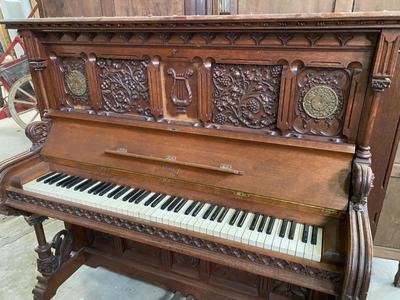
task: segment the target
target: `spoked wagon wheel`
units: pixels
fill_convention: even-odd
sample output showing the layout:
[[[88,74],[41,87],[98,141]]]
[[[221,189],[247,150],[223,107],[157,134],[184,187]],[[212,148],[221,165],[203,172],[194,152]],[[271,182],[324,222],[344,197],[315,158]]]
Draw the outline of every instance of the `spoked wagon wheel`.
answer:
[[[21,128],[25,128],[28,124],[35,120],[39,114],[37,106],[37,101],[34,90],[31,75],[27,74],[14,82],[9,92],[8,100],[9,110],[13,119]]]

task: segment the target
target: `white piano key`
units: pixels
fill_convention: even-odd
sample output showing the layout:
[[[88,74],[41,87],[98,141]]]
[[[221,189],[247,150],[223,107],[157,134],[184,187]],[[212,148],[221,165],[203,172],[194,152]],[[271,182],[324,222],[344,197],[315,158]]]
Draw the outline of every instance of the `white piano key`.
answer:
[[[240,227],[239,228],[235,234],[234,240],[238,242],[242,242],[242,238],[244,234],[249,228],[254,216],[254,213],[247,213],[246,219],[245,220],[242,226]]]
[[[304,258],[307,259],[312,259],[313,251],[313,246],[315,246],[311,244],[312,234],[312,225],[311,227],[310,225],[309,230],[307,241],[304,252]]]
[[[255,246],[262,248],[264,248],[265,239],[267,238],[267,232],[266,234],[267,226],[272,218],[269,216],[268,216],[264,227],[262,231],[263,232],[260,232],[257,238],[256,244]]]
[[[275,219],[274,225],[272,229],[271,234],[267,234],[266,238],[264,242],[263,248],[268,249],[272,249],[273,242],[277,231],[282,221],[283,220]]]
[[[283,253],[287,253],[288,251],[288,246],[290,241],[289,238],[289,234],[291,226],[291,222],[288,222],[285,233],[284,237],[282,238],[281,243],[279,248],[279,252]]]
[[[279,235],[280,230],[283,222],[283,220],[279,219],[278,221],[278,219],[274,222],[277,222],[277,226],[274,236],[273,234],[273,239],[272,246],[271,250],[279,252],[280,242],[281,244],[282,239]]]
[[[296,247],[296,251],[295,256],[304,258],[305,245],[307,244],[302,242],[302,237],[304,226],[304,224],[301,224],[299,229],[300,231],[297,245]]]
[[[294,235],[293,240],[290,240],[288,246],[288,254],[294,256],[295,256],[296,252],[297,243],[298,243],[301,238],[300,230],[301,226],[301,224],[297,223]]]
[[[323,229],[320,227],[319,226],[317,233],[317,244],[315,245],[313,245],[313,249],[312,260],[320,262],[321,261],[322,249],[322,243]]]
[[[230,208],[227,213],[223,221],[222,222],[217,224],[213,230],[213,235],[217,236],[218,237],[226,238],[229,231],[230,227],[229,223],[233,215],[236,210],[232,208]]]

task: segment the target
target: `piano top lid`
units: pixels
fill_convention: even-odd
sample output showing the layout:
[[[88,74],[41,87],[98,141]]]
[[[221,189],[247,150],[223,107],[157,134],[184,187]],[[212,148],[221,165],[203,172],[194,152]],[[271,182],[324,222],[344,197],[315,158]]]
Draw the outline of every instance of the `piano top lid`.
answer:
[[[285,14],[235,15],[185,16],[169,16],[103,17],[71,17],[49,18],[11,19],[0,21],[0,23],[6,24],[8,29],[25,29],[42,30],[46,31],[51,30],[77,30],[81,31],[102,30],[124,31],[136,29],[143,31],[151,31],[178,30],[182,31],[218,29],[218,31],[243,30],[310,29],[369,29],[400,28],[400,11],[395,12],[364,12],[340,13]]]

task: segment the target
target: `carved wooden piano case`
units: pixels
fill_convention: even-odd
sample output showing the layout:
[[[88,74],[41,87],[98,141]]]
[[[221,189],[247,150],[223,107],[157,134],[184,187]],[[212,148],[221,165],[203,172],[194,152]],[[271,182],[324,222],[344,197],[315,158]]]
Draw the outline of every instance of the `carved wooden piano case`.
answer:
[[[369,284],[372,252],[371,234],[367,210],[367,199],[373,180],[369,142],[375,119],[390,87],[398,56],[400,16],[391,14],[321,14],[305,16],[282,16],[122,18],[69,18],[6,21],[7,28],[17,28],[23,36],[43,120],[29,125],[25,131],[33,143],[31,151],[9,160],[1,166],[0,212],[25,215],[28,223],[34,226],[38,241],[38,283],[33,291],[35,299],[51,299],[59,285],[81,265],[102,266],[170,289],[193,295],[198,299],[366,299]],[[51,171],[55,171],[197,200],[323,227],[323,241],[320,261],[312,260],[114,212],[100,207],[76,203],[26,190],[25,184]],[[66,221],[66,228],[47,243],[41,223],[46,216]]]

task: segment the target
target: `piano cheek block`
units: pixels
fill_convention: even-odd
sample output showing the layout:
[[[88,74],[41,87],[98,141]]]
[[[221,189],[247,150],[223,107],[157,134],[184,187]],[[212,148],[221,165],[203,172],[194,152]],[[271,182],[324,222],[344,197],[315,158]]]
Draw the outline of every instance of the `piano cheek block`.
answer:
[[[59,285],[83,263],[101,265],[174,290],[182,290],[198,299],[252,299],[256,297],[289,297],[288,289],[301,298],[325,299],[329,295],[342,299],[366,299],[369,284],[372,240],[367,206],[374,177],[371,167],[371,145],[384,144],[388,140],[375,132],[386,132],[385,128],[397,126],[386,111],[397,98],[391,87],[397,78],[396,66],[399,44],[400,16],[393,14],[362,13],[357,15],[269,16],[209,16],[72,19],[39,19],[4,21],[9,29],[19,29],[24,40],[42,119],[26,126],[26,133],[32,142],[32,150],[0,165],[0,194],[0,211],[15,214],[34,214],[27,220],[37,233],[40,277],[34,292],[35,299],[50,299]],[[69,226],[48,243],[41,223],[46,216],[66,221]],[[373,159],[383,154],[376,150]]]

